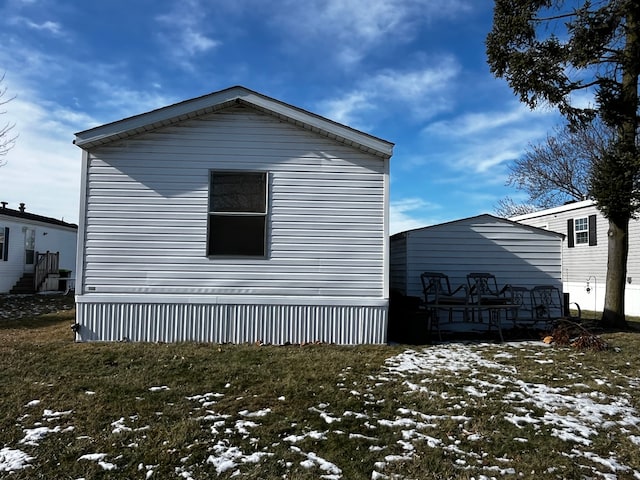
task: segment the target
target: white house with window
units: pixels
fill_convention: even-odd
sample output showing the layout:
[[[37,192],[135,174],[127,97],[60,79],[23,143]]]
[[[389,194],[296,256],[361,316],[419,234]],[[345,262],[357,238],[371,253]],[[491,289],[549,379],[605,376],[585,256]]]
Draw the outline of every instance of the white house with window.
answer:
[[[562,279],[565,293],[569,293],[572,302],[577,302],[583,309],[602,311],[604,304],[608,248],[608,221],[596,207],[593,201],[587,200],[510,218],[521,223],[566,234],[562,249]],[[627,267],[627,279],[625,299],[626,314],[636,316],[640,315],[640,220],[631,220],[629,228],[629,253]]]
[[[79,249],[76,285],[78,340],[180,341],[293,343],[317,341],[345,344],[386,342],[388,308],[388,238],[389,162],[394,144],[242,87],[234,87],[77,133],[75,143],[83,150]]]
[[[60,282],[60,271],[67,277],[73,277],[75,269],[77,236],[77,225],[53,218],[35,214],[26,210],[24,202],[17,208],[11,208],[7,202],[0,202],[0,293],[27,294],[44,291],[56,291],[67,286],[66,281]]]

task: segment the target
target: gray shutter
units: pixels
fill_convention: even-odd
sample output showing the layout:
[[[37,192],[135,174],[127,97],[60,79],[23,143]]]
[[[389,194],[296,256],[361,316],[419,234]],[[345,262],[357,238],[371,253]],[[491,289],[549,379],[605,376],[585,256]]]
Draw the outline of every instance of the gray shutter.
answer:
[[[569,248],[573,248],[575,246],[574,241],[575,241],[574,234],[574,223],[573,219],[569,219],[568,221],[567,219],[567,234],[568,246]]]
[[[593,246],[597,245],[596,219],[596,215],[590,215],[588,218],[588,236],[589,246]]]

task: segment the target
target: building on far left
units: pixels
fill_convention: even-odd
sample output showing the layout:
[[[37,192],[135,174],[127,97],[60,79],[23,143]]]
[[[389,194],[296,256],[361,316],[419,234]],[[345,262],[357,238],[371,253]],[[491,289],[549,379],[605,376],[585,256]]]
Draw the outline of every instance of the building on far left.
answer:
[[[17,209],[11,208],[7,202],[0,202],[0,293],[26,294],[49,291],[66,290],[73,281],[75,274],[78,226],[61,220],[28,212],[24,203],[20,203]]]

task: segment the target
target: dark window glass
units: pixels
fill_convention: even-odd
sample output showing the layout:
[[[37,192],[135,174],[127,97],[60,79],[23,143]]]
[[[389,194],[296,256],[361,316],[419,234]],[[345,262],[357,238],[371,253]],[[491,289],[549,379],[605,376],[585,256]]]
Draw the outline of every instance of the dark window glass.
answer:
[[[265,252],[265,216],[233,216],[211,215],[210,220],[209,253],[216,255],[251,255],[264,256]]]
[[[209,198],[209,218],[207,254],[212,255],[266,256],[267,202],[267,174],[258,172],[211,172]]]
[[[210,208],[212,212],[245,212],[264,213],[266,210],[265,206],[266,198],[265,192],[266,180],[266,174],[262,173],[222,173],[212,172],[211,177],[210,202]]]

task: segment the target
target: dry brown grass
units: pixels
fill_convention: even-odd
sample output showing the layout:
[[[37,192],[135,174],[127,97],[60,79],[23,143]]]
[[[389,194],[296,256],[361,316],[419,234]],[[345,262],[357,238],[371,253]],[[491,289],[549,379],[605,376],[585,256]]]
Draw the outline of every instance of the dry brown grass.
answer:
[[[545,416],[544,409],[524,403],[516,407],[507,400],[510,388],[519,391],[519,385],[544,385],[577,397],[620,398],[640,411],[640,339],[635,332],[604,333],[603,337],[612,347],[603,352],[581,352],[571,348],[487,344],[413,347],[418,355],[452,355],[463,350],[494,363],[495,367],[474,366],[470,371],[424,370],[402,376],[388,373],[384,362],[410,348],[405,346],[340,347],[327,345],[279,346],[188,344],[74,343],[70,327],[75,318],[72,309],[33,318],[2,322],[0,330],[0,447],[23,451],[34,457],[27,468],[11,473],[11,479],[52,478],[177,478],[229,478],[237,468],[243,478],[315,479],[330,474],[304,456],[311,453],[341,468],[340,479],[370,479],[374,470],[399,478],[582,478],[613,473],[598,462],[566,454],[583,446],[554,436],[552,428],[524,424],[518,427],[504,418],[510,412],[526,406],[533,418]],[[617,461],[640,473],[640,458],[630,436],[640,436],[638,425],[628,425],[626,435],[610,427],[593,435],[588,450],[602,458],[615,457]],[[249,453],[266,454],[258,463],[243,463],[219,475],[210,460],[221,444]],[[405,438],[413,428],[398,426],[412,419],[435,424],[414,430],[442,441],[441,447],[430,446],[426,440]],[[28,429],[40,426],[61,428],[43,437],[36,446],[21,443]],[[79,460],[84,454],[101,453],[117,470],[105,470],[95,461]],[[412,445],[411,455],[404,461],[386,461],[387,455],[405,456],[407,442]],[[242,412],[258,412],[270,409],[264,417],[246,417]],[[239,426],[248,419],[256,424],[244,434]],[[72,412],[51,420],[44,411]],[[471,389],[483,389],[493,393],[477,397]],[[286,438],[293,435],[302,437],[296,444]],[[505,372],[518,372],[513,378],[506,378]],[[633,472],[616,472],[621,479]],[[312,432],[320,433],[320,440],[308,435]]]

